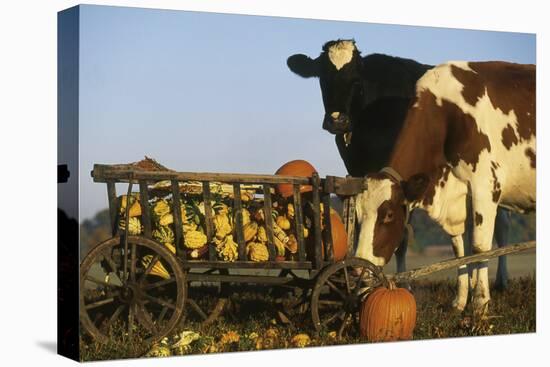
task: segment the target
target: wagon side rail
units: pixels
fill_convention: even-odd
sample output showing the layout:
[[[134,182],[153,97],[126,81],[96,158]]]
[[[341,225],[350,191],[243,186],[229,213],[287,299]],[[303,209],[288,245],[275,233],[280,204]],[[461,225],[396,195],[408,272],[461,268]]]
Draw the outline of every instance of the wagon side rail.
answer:
[[[385,276],[395,281],[406,281],[419,278],[425,276],[441,271],[477,262],[485,261],[497,257],[508,254],[513,254],[533,249],[536,249],[536,241],[528,241],[492,250],[485,252],[458,258],[446,260],[408,271]]]
[[[118,210],[116,202],[117,195],[115,185],[117,183],[138,184],[140,191],[140,198],[145,210],[142,211],[142,223],[144,223],[144,236],[151,238],[151,219],[149,213],[149,197],[148,184],[161,181],[169,181],[174,204],[172,209],[176,231],[176,255],[184,260],[184,266],[192,267],[263,268],[320,269],[333,257],[330,233],[330,219],[327,215],[321,218],[318,207],[321,202],[328,204],[328,196],[323,189],[321,180],[316,172],[312,177],[274,175],[198,172],[178,172],[166,170],[156,171],[147,171],[121,165],[109,165],[95,164],[91,174],[93,181],[107,184],[109,205],[113,235],[117,234]],[[272,188],[279,184],[291,184],[293,189],[291,200],[296,208],[301,208],[303,203],[300,190],[302,185],[312,185],[313,227],[314,246],[311,260],[306,259],[306,242],[303,235],[304,221],[302,210],[296,210],[294,218],[298,245],[297,261],[275,261],[276,253],[274,238],[273,221],[271,217]],[[197,181],[202,183],[202,194],[205,204],[205,230],[209,244],[207,260],[191,260],[185,258],[184,238],[181,228],[182,220],[179,208],[181,204],[179,182]],[[211,193],[210,182],[222,182],[233,186],[236,240],[239,256],[235,262],[227,262],[217,259],[216,247],[213,243],[214,230],[213,225],[213,210],[210,204]],[[253,263],[246,258],[242,212],[241,189],[242,184],[262,185],[262,189],[257,189],[258,193],[263,194],[266,230],[268,239],[269,262]],[[326,231],[321,232],[321,220],[325,224]],[[323,240],[327,245],[323,254]]]

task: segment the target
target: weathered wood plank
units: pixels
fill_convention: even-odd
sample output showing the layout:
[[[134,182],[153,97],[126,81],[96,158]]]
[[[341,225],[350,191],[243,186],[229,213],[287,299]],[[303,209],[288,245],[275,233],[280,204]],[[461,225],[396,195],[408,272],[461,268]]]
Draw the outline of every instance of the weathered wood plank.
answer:
[[[107,189],[109,208],[110,219],[111,229],[112,235],[115,236],[118,232],[118,203],[116,189],[114,181],[109,180],[107,183]]]
[[[234,183],[233,187],[234,189],[234,197],[233,201],[234,205],[234,217],[236,234],[236,238],[238,246],[238,250],[239,260],[244,261],[246,260],[246,246],[244,238],[243,218],[242,211],[241,189],[239,183]]]
[[[321,218],[320,217],[320,179],[318,173],[314,172],[312,176],[312,195],[313,215],[313,219],[314,251],[314,265],[315,269],[320,269],[323,261],[322,248]]]
[[[299,261],[306,261],[306,253],[304,237],[303,211],[301,197],[300,189],[300,185],[296,184],[293,187],[293,194],[294,216],[296,232],[296,237],[298,244],[298,253]]]
[[[323,198],[322,200],[324,209],[323,214],[323,218],[322,218],[324,225],[324,230],[322,231],[324,246],[325,253],[324,255],[326,260],[330,261],[334,259],[333,249],[332,232],[330,213],[331,206],[330,205],[330,194],[323,194]]]
[[[186,260],[186,253],[184,249],[185,240],[183,234],[183,223],[181,215],[181,199],[177,180],[172,180],[172,207],[174,220],[175,238],[176,256]]]
[[[210,185],[208,181],[202,181],[203,193],[203,199],[205,210],[205,222],[208,245],[209,261],[216,261],[216,245],[212,242],[214,234],[213,217],[213,213],[211,203],[211,198]]]
[[[213,268],[224,269],[226,268],[231,269],[235,268],[250,269],[286,269],[307,270],[312,269],[312,262],[308,261],[303,262],[297,261],[268,261],[264,262],[242,261],[227,262],[219,260],[214,262],[203,260],[187,260],[181,265],[185,268]]]
[[[289,183],[309,184],[310,179],[306,177],[294,176],[245,174],[231,173],[190,172],[154,171],[147,171],[116,169],[109,166],[96,164],[91,174],[95,182],[105,182],[110,179],[115,180],[128,180],[131,174],[133,174],[133,178],[137,180],[143,179],[153,181],[169,180],[186,181],[213,181],[239,183],[261,184],[266,183],[270,184]]]
[[[309,279],[288,277],[269,276],[247,275],[226,275],[214,274],[192,273],[187,273],[187,281],[192,282],[223,282],[240,283],[261,284],[284,285],[301,285],[305,286]]]
[[[339,195],[355,195],[362,192],[366,189],[364,177],[354,177],[348,176],[345,178],[333,176],[329,176],[322,180],[322,189],[324,193],[331,193]]]
[[[277,253],[275,247],[274,240],[273,219],[271,214],[272,212],[272,202],[270,190],[268,185],[264,185],[263,191],[264,195],[264,214],[265,220],[266,232],[268,239],[268,243],[267,245],[269,254],[269,258],[272,262],[275,258]]]
[[[356,200],[355,196],[350,196],[345,199],[348,203],[347,208],[347,215],[346,228],[348,240],[347,243],[347,251],[348,257],[354,256],[354,249],[357,232],[356,234],[356,213],[355,208],[356,204]]]
[[[142,211],[141,220],[144,227],[144,233],[145,237],[150,238],[152,237],[152,227],[150,211],[149,199],[149,195],[147,187],[147,181],[143,180],[139,180],[140,196],[140,203]]]
[[[427,266],[405,272],[387,276],[397,281],[414,279],[440,271],[465,265],[472,263],[484,261],[496,257],[508,254],[518,253],[524,251],[534,249],[536,248],[536,241],[529,241],[496,249],[482,253],[443,261]]]

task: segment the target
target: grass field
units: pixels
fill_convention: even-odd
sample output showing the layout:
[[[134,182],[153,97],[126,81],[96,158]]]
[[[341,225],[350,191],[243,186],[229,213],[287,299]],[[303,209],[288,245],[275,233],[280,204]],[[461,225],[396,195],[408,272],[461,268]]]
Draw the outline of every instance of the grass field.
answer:
[[[473,322],[472,311],[469,307],[461,314],[449,308],[455,293],[455,271],[412,282],[412,290],[417,303],[417,323],[413,339],[423,339],[536,332],[536,306],[534,268],[534,253],[509,256],[509,266],[512,277],[508,289],[503,292],[493,291],[489,319],[477,323]],[[255,286],[252,293],[252,287],[240,287],[233,289],[228,307],[220,318],[208,328],[202,328],[191,313],[168,340],[173,343],[176,334],[184,330],[197,332],[200,336],[186,348],[171,351],[171,355],[196,354],[258,350],[295,347],[297,343],[291,339],[298,334],[307,334],[309,338],[308,346],[314,346],[365,343],[355,330],[348,333],[340,340],[334,337],[335,330],[325,330],[318,334],[314,333],[309,313],[293,317],[290,324],[282,322],[277,316],[276,295],[272,288]],[[99,344],[83,334],[80,343],[82,360],[98,360],[142,357],[151,349],[139,340],[128,341],[123,338],[113,338],[108,344]],[[408,265],[410,268],[437,261],[432,257],[427,259],[419,256],[410,258]],[[201,303],[212,302],[213,298],[197,289],[194,297]],[[393,264],[389,264],[389,270],[394,269]]]

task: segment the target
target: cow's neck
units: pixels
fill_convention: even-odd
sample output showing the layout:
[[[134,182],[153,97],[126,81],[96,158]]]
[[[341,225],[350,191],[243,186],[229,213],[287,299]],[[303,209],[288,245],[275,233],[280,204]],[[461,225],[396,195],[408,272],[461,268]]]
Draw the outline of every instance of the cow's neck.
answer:
[[[427,118],[425,112],[415,106],[414,108],[410,109],[402,129],[398,137],[390,158],[388,165],[398,172],[405,181],[415,174],[423,173],[429,176],[434,180],[439,176],[441,169],[446,163],[444,149],[445,145],[446,127],[444,124],[434,124]],[[431,114],[429,118],[441,118]]]

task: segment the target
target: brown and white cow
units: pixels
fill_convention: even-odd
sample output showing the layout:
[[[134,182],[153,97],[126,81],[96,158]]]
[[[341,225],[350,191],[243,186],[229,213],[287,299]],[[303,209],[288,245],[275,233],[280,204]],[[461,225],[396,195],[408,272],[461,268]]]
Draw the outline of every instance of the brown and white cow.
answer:
[[[440,183],[442,173],[448,166],[456,178],[469,186],[472,197],[472,214],[474,219],[473,250],[476,254],[491,249],[496,211],[499,205],[520,212],[535,210],[536,197],[535,188],[536,154],[535,66],[500,62],[448,62],[428,71],[417,83],[416,94],[388,163],[390,170],[366,177],[368,188],[359,198],[361,231],[356,255],[382,265],[386,263],[399,243],[401,232],[396,229],[404,227],[405,212],[414,207],[429,209],[430,205],[443,210],[443,204],[433,199],[437,193],[446,190]],[[485,313],[490,298],[487,262],[476,264],[472,276],[474,280],[474,308],[477,313]],[[446,214],[455,218],[453,205],[448,205]],[[431,217],[437,220],[435,213],[432,209]]]

